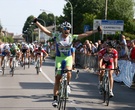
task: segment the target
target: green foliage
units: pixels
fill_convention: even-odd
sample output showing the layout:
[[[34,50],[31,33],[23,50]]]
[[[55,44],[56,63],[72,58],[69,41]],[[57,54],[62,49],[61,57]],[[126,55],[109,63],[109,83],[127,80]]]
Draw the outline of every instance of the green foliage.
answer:
[[[93,26],[93,20],[96,19],[105,19],[105,2],[106,0],[69,0],[70,2],[70,3],[66,0],[64,0],[68,2],[67,3],[64,7],[63,12],[64,15],[62,16],[56,17],[57,26],[63,22],[64,21],[72,22],[71,21],[71,10],[72,8],[73,6],[73,27],[74,33],[78,34],[83,32],[84,25],[90,25],[91,29]],[[135,24],[133,21],[134,12],[133,7],[135,4],[133,0],[107,0],[108,1],[107,8],[107,19],[110,20],[124,20],[124,33],[129,33],[126,35],[131,36],[135,33]],[[50,13],[50,14],[45,13],[47,12],[42,12],[38,17],[38,18],[42,19],[46,22],[46,26],[52,25],[54,22],[54,15]],[[29,26],[29,25],[33,19],[35,17],[31,15],[31,16],[28,17],[25,23],[23,29],[23,33]],[[100,39],[100,35],[99,34],[95,34],[88,38],[93,41],[97,41],[97,39]],[[118,38],[119,34],[117,34],[115,35],[112,36]],[[37,28],[36,25],[34,28],[34,25],[32,29]],[[43,26],[43,22],[41,21],[40,22]],[[71,3],[72,5],[72,7],[71,8]],[[132,38],[134,38],[133,36]]]
[[[104,19],[105,17],[105,2],[106,0],[80,0],[72,1],[74,0],[69,0],[73,6],[74,14],[74,33],[81,33],[83,32],[83,28],[86,24],[91,26],[92,27],[94,18],[95,19]],[[107,8],[107,19],[114,20],[124,20],[124,32],[127,32],[133,34],[135,33],[134,31],[135,29],[135,23],[133,22],[134,10],[133,11],[134,1],[132,0],[107,0],[108,1]],[[65,19],[70,19],[70,11],[71,9],[66,7],[71,7],[69,6],[71,5],[67,2],[66,6],[64,9]],[[112,36],[115,38],[119,38],[117,34]],[[97,35],[95,39],[95,37],[91,36],[93,40],[94,38],[96,42]],[[100,38],[99,35],[98,38]]]
[[[90,26],[92,30],[93,25],[93,21],[96,17],[96,15],[87,13],[86,13],[84,14],[83,15],[83,19],[84,17],[82,24],[81,28],[82,27],[83,29],[84,25],[90,25]]]
[[[13,43],[14,41],[14,39],[10,36],[4,36],[0,38],[2,42],[4,42]]]
[[[131,40],[135,39],[135,35],[130,33],[123,33],[126,37],[126,39],[130,39]]]

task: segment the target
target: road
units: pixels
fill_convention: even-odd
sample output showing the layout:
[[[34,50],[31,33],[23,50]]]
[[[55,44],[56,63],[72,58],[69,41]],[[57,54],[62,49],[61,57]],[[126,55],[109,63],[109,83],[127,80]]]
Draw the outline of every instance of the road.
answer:
[[[55,74],[54,73],[54,59],[49,58],[48,57],[44,63],[43,61],[42,73],[38,74],[37,76],[36,71],[33,64],[30,68],[25,67],[27,68],[25,70],[21,67],[16,68],[15,73],[16,74],[12,77],[9,73],[9,67],[6,68],[6,74],[2,76],[1,72],[0,75],[0,110],[56,110],[58,109],[52,107],[53,92],[54,78]],[[135,110],[135,89],[131,89],[127,87],[122,83],[114,83],[114,93],[115,97],[111,98],[109,106],[105,106],[107,105],[103,103],[102,95],[99,95],[97,86],[98,82],[98,78],[97,74],[91,73],[82,69],[78,69],[80,70],[79,77],[78,79],[75,79],[75,72],[73,72],[72,78],[70,83],[72,92],[71,93],[68,100],[67,105],[67,110]]]

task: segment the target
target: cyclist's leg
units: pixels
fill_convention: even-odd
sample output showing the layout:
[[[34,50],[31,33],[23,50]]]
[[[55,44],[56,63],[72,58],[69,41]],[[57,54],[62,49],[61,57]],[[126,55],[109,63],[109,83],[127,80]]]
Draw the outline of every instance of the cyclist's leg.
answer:
[[[48,58],[48,53],[45,51],[44,61],[46,58],[47,56]]]
[[[40,67],[41,69],[43,58],[43,53],[41,53],[40,58]]]
[[[1,66],[2,66],[4,58],[6,54],[5,52],[2,52],[1,62]]]
[[[10,58],[9,64],[11,69],[12,66],[12,59],[14,58]]]
[[[72,70],[72,63],[73,59],[72,56],[68,56],[68,58],[67,56],[65,60],[66,62],[66,69],[68,70]],[[68,84],[69,86],[70,78],[71,80],[72,75],[71,71],[68,71],[67,78]]]
[[[4,58],[4,56],[2,56],[1,59],[1,66],[2,66]]]
[[[73,60],[72,64],[73,62],[72,66],[73,70],[75,69],[75,48],[73,48],[71,49],[72,55],[72,62]]]
[[[110,85],[110,95],[113,97],[114,96],[113,91],[113,83],[114,85],[113,74],[114,70],[110,70],[109,73]]]
[[[105,71],[103,69],[101,72],[100,70],[99,77],[99,83],[102,83],[103,78],[104,74]],[[102,65],[102,68],[106,68],[106,66],[104,65]]]
[[[57,98],[59,87],[60,82],[61,78],[61,71],[56,71],[55,76],[55,82],[53,91],[54,97],[52,105],[55,106],[57,106],[58,105],[57,100]],[[57,70],[61,69],[61,63],[63,59],[64,58],[58,57],[56,56],[55,64],[55,68],[59,69]]]

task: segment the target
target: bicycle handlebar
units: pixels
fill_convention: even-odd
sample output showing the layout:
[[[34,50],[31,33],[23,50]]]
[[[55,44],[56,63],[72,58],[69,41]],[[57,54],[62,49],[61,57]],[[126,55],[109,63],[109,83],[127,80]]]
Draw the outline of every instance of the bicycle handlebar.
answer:
[[[106,71],[111,70],[120,70],[117,68],[113,69],[105,68],[101,68],[97,70],[108,70]]]

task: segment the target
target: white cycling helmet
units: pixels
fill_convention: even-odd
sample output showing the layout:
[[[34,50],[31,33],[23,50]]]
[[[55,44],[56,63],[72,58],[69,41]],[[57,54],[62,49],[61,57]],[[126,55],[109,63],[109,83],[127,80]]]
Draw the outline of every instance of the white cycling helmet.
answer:
[[[68,22],[64,22],[61,24],[61,28],[67,27],[71,29],[72,27],[70,23]]]
[[[6,43],[3,49],[8,50],[9,49],[9,45],[7,44]]]

